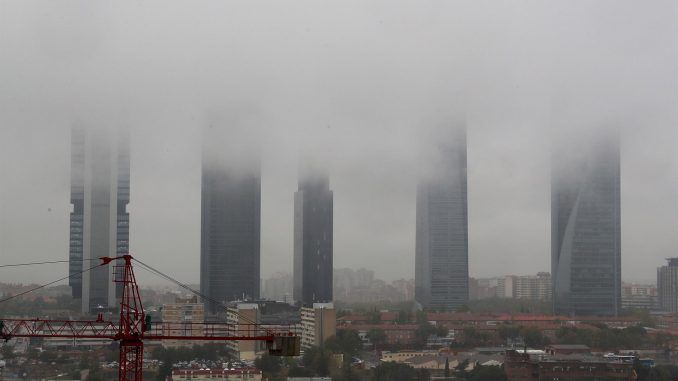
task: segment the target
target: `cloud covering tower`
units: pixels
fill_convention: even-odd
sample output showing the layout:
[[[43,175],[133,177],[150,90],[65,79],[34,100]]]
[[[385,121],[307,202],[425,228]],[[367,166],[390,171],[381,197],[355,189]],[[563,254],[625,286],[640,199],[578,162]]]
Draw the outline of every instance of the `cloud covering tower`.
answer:
[[[552,160],[551,217],[552,272],[554,313],[564,315],[618,315],[621,308],[621,232],[620,199],[620,158],[619,135],[614,132],[602,132],[575,137],[571,136],[554,141],[554,151]]]
[[[130,199],[130,162],[129,139],[127,132],[114,133],[106,130],[74,127],[71,132],[71,197],[72,211],[70,215],[69,280],[73,297],[82,298],[82,311],[86,313],[101,308],[114,307],[121,290],[117,290],[112,278],[113,266],[101,267],[79,274],[96,263],[96,258],[105,256],[114,257],[127,254],[129,250],[129,214],[126,209]]]
[[[202,293],[217,302],[258,299],[260,291],[260,252],[261,180],[259,159],[242,141],[239,149],[230,149],[234,143],[229,137],[230,131],[208,128],[204,138],[202,166],[201,223],[200,289]],[[208,313],[218,313],[218,304],[206,301]]]
[[[425,159],[426,164],[417,188],[416,217],[415,283],[415,299],[422,307],[439,310],[453,310],[468,302],[468,225],[466,128],[451,127],[444,131],[439,138],[431,142],[433,148],[427,152],[431,155]]]
[[[295,301],[305,306],[311,306],[315,303],[322,302],[331,302],[333,298],[333,194],[329,186],[329,177],[323,170],[316,170],[306,167],[300,174],[298,189],[294,198],[294,285],[293,296]]]

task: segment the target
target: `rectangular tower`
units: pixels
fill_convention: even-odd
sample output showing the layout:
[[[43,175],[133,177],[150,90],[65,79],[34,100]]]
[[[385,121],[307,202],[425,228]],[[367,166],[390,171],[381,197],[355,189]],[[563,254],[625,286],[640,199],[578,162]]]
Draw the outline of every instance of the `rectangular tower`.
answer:
[[[294,283],[293,296],[295,301],[305,306],[310,306],[314,303],[324,303],[333,301],[333,193],[329,187],[329,177],[319,172],[309,171],[301,174],[294,202]]]
[[[667,258],[667,265],[657,268],[657,286],[659,305],[662,311],[674,313],[678,312],[678,258]]]
[[[121,290],[116,288],[112,278],[112,265],[84,272],[88,268],[96,264],[97,258],[104,256],[114,257],[129,253],[129,215],[127,211],[129,200],[129,186],[130,160],[129,141],[127,133],[114,133],[103,130],[72,128],[71,174],[71,196],[72,212],[70,217],[69,282],[73,297],[82,298],[82,311],[86,313],[114,307]]]
[[[237,162],[226,157],[223,151],[229,150],[221,145],[217,134],[206,136],[212,141],[207,141],[203,151],[202,175],[201,216],[201,245],[200,282],[201,292],[215,302],[205,301],[207,314],[226,312],[216,302],[222,303],[231,301],[259,299],[260,290],[260,215],[261,193],[260,168],[258,160],[249,160],[239,157]]]
[[[596,135],[568,137],[563,137],[554,142],[554,151],[552,160],[551,209],[551,227],[553,300],[555,313],[569,316],[584,315],[618,315],[621,308],[621,228],[620,205],[620,160],[619,137],[617,133],[601,133]]]
[[[415,290],[415,300],[424,308],[451,311],[467,303],[469,291],[468,262],[467,161],[466,138],[465,129],[461,128],[442,132],[442,138],[437,140],[428,158],[417,188],[416,215]]]

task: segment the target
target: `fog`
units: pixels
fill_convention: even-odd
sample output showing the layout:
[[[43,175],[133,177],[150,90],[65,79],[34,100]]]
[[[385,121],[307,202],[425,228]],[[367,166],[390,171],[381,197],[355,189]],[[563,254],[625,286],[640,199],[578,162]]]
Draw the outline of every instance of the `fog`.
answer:
[[[550,150],[555,132],[620,128],[622,147],[622,264],[623,280],[653,280],[664,258],[678,254],[678,107],[678,3],[671,1],[404,1],[128,1],[0,1],[0,264],[68,258],[70,128],[74,125],[131,130],[130,244],[133,255],[183,281],[199,281],[201,144],[206,127],[224,132],[224,152],[232,155],[254,141],[252,150],[260,152],[262,178],[261,277],[292,269],[293,194],[296,189],[300,157],[314,157],[329,169],[334,197],[334,267],[367,267],[386,280],[414,276],[415,192],[421,154],[436,130],[463,117],[468,139],[469,255],[471,277],[531,273],[550,270]],[[67,265],[0,271],[0,281],[47,281],[67,275]],[[159,282],[148,273],[139,273],[142,285]]]

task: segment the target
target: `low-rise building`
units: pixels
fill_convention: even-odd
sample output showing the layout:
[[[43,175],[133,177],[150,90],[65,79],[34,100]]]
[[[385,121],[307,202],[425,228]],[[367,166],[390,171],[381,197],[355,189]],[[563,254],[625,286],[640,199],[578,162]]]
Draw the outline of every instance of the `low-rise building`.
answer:
[[[233,326],[234,334],[252,335],[255,331],[261,329],[257,326],[260,322],[259,305],[255,303],[234,303],[227,308],[227,323]],[[226,341],[227,345],[238,357],[241,360],[253,361],[256,357],[257,352],[264,350],[264,343],[250,340],[234,340],[232,341]]]
[[[199,302],[195,296],[191,298],[186,298],[176,297],[175,302],[163,305],[161,312],[161,318],[162,322],[157,324],[163,324],[163,330],[166,335],[181,336],[194,336],[203,334],[205,317],[204,308],[204,304]],[[163,340],[162,345],[166,348],[174,348],[184,346],[190,346],[202,344],[201,342],[185,340]]]
[[[336,324],[337,326],[336,312],[332,303],[314,303],[312,307],[301,307],[301,344],[302,348],[308,348],[314,346],[320,346],[329,338],[336,335]]]
[[[611,361],[604,358],[597,358],[590,356],[548,357],[535,358],[526,353],[522,353],[512,350],[507,350],[504,364],[504,368],[508,381],[540,381],[567,380],[590,381],[600,380],[615,381],[634,381],[636,377],[632,363],[626,362]]]

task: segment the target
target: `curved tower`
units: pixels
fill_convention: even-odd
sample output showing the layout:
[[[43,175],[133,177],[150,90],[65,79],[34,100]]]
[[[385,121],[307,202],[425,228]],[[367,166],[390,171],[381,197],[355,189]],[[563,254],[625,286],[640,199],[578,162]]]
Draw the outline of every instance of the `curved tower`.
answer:
[[[617,315],[621,308],[621,229],[620,206],[620,159],[619,138],[617,134],[603,134],[589,139],[565,139],[554,142],[555,147],[552,163],[551,209],[552,227],[552,270],[554,313],[564,315]]]

